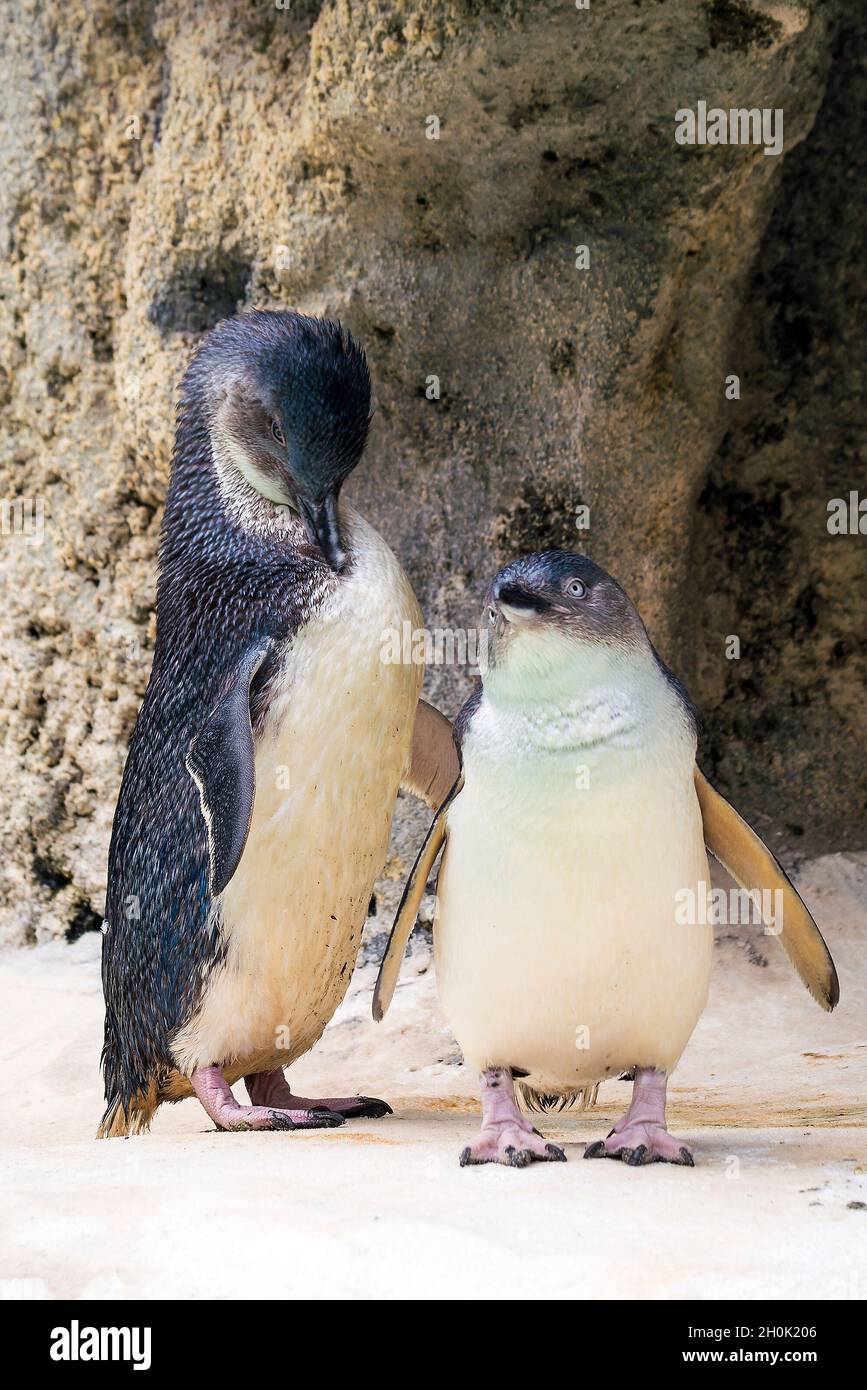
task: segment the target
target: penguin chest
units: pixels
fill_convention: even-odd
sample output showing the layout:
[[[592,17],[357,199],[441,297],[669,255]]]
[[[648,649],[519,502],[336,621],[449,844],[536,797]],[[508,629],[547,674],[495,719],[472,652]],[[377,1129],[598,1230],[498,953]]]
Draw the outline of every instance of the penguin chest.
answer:
[[[374,883],[385,859],[396,795],[409,761],[413,723],[423,671],[420,666],[383,661],[384,633],[408,620],[416,627],[422,619],[408,582],[392,554],[368,527],[355,536],[353,572],[338,585],[333,599],[293,638],[273,683],[264,726],[257,731],[254,809],[243,857],[220,902],[226,958],[210,981],[198,1016],[175,1045],[175,1054],[186,1070],[197,1063],[220,1062],[231,1075],[253,1062],[252,1069],[288,1064],[316,1041],[342,999],[350,980]]]
[[[708,926],[681,925],[677,912],[682,893],[709,879],[700,816],[692,779],[692,751],[673,748],[647,760],[630,760],[621,770],[592,769],[589,782],[575,776],[574,761],[540,760],[534,769],[514,770],[521,788],[499,775],[474,778],[468,766],[465,786],[449,814],[449,838],[440,883],[436,943],[437,975],[445,1012],[470,1066],[510,1065],[529,1072],[529,1084],[552,1091],[578,1089],[637,1064],[673,1068],[706,1002],[712,942]]]

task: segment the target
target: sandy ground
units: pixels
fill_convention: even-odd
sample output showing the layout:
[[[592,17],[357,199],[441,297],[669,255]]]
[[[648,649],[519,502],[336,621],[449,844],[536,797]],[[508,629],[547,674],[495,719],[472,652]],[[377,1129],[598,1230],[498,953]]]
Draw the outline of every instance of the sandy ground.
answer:
[[[429,950],[416,946],[385,1024],[369,1021],[374,967],[358,969],[349,997],[317,1049],[292,1070],[296,1091],[324,1095],[360,1090],[390,1099],[396,1115],[325,1132],[219,1135],[192,1100],[161,1111],[150,1136],[97,1143],[92,1137],[100,1112],[98,935],[0,957],[2,1167],[3,1185],[0,1294],[8,1298],[581,1298],[866,1298],[867,1279],[867,855],[835,855],[808,864],[799,882],[836,955],[843,1002],[830,1018],[809,1000],[773,939],[743,932],[719,944],[711,1002],[672,1083],[669,1125],[694,1146],[696,1168],[632,1168],[610,1161],[582,1162],[583,1144],[605,1133],[628,1100],[628,1084],[607,1083],[594,1111],[546,1118],[541,1127],[567,1149],[567,1165],[460,1170],[456,1157],[477,1126],[475,1087],[437,1013]]]

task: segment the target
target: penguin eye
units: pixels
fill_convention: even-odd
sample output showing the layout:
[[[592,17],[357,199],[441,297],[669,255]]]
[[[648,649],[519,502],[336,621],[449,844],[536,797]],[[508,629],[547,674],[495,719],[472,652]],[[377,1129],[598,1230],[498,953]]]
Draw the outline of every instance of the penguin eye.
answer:
[[[587,587],[581,579],[574,578],[566,584],[566,592],[568,596],[575,598],[582,598],[586,596],[587,591]]]
[[[271,418],[269,422],[270,433],[274,439],[280,446],[285,448],[286,441],[282,430],[276,419]]]

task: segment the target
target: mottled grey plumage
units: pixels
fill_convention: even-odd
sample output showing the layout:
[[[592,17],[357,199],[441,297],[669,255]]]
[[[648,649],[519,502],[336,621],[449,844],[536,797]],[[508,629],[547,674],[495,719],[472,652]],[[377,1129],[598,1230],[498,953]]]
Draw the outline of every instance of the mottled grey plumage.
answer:
[[[103,1063],[107,1104],[102,1133],[122,1132],[136,1099],[159,1090],[160,1078],[172,1067],[171,1038],[193,1013],[225,948],[214,900],[240,858],[252,800],[250,753],[231,752],[233,736],[259,729],[268,700],[269,681],[287,644],[333,590],[345,558],[334,535],[334,506],[340,483],[360,458],[369,425],[370,385],[363,353],[337,325],[288,313],[251,313],[220,324],[209,336],[183,378],[171,479],[163,524],[157,599],[157,637],[152,674],[131,741],[113,826],[110,848],[103,967],[106,1012]],[[240,391],[239,425],[263,412],[281,419],[302,509],[309,510],[308,533],[316,534],[317,516],[323,527],[323,550],[338,555],[330,566],[321,550],[288,534],[250,529],[233,507],[213,454],[211,430],[227,391]],[[209,780],[216,818],[211,845],[196,779]],[[276,443],[272,454],[260,448],[261,468],[278,476],[284,452]],[[239,765],[233,773],[207,745],[222,740]]]

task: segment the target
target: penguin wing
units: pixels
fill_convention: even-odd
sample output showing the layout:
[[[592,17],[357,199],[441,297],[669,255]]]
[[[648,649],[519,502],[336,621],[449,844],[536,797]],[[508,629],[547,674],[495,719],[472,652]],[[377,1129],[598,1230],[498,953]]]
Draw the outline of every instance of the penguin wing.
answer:
[[[831,1012],[839,1000],[839,986],[837,974],[831,955],[816,923],[774,855],[727,801],[712,787],[696,766],[695,784],[703,819],[704,838],[707,848],[743,889],[749,891],[774,890],[782,892],[782,910],[777,916],[779,940],[801,980],[823,1009]]]
[[[185,764],[198,788],[202,812],[207,826],[210,867],[210,892],[213,899],[225,889],[238,867],[245,845],[252,816],[255,789],[254,750],[250,708],[250,685],[271,647],[271,641],[263,640],[246,649],[232,674],[221,698],[190,745]]]
[[[425,888],[437,857],[447,838],[446,819],[447,809],[463,785],[463,776],[459,773],[429,828],[406,884],[380,967],[373,998],[372,1010],[375,1021],[382,1021],[391,1003],[410,934],[414,927]]]
[[[413,733],[410,767],[403,780],[403,787],[424,801],[433,809],[442,806],[459,776],[460,766],[451,722],[439,711],[421,699],[417,707]]]

